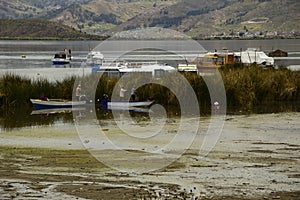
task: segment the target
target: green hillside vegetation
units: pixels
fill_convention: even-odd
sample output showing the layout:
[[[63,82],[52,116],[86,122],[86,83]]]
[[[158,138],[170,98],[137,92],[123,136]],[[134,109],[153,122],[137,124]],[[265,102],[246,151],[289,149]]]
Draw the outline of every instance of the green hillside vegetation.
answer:
[[[93,34],[102,33],[106,33],[110,34],[117,27],[124,23],[133,19],[137,16],[147,13],[148,15],[152,15],[153,12],[163,7],[168,6],[175,4],[179,0],[173,0],[155,1],[151,0],[139,1],[119,1],[121,2],[113,1],[97,0],[93,0],[81,6],[77,4],[72,6],[71,6],[64,10],[57,10],[57,14],[46,18],[52,20],[57,20],[68,25]]]
[[[89,35],[78,31],[65,25],[60,24],[56,22],[49,21],[38,19],[0,19],[0,28],[1,26],[0,35],[0,39],[45,39],[58,40],[65,39],[63,40],[92,39],[100,39],[102,37]]]
[[[28,18],[39,18],[58,22],[69,26],[75,29],[92,34],[106,34],[110,35],[118,31],[134,29],[144,27],[159,27],[170,28],[185,33],[190,36],[225,35],[234,35],[260,32],[264,34],[268,32],[282,32],[287,33],[300,32],[300,17],[299,12],[300,8],[300,4],[298,0],[196,0],[66,0],[62,1],[56,0],[46,2],[42,0],[12,0],[8,1],[0,0],[0,18],[11,18],[15,19]]]
[[[184,0],[178,3],[152,14],[152,16],[147,15],[147,13],[139,16],[132,20],[121,25],[122,29],[127,29],[145,26],[158,26],[166,28],[171,28],[186,33],[191,36],[228,33],[226,34],[241,32],[251,32],[262,31],[260,32],[287,31],[300,30],[300,17],[299,13],[300,7],[300,3],[295,0],[283,0],[279,1],[275,0],[213,0],[209,1],[203,0]],[[260,18],[266,19],[266,20],[255,22],[255,20]]]

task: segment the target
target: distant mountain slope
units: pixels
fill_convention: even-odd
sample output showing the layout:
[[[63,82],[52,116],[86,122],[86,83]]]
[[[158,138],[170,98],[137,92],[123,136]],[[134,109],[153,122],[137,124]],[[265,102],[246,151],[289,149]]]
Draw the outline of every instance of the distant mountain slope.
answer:
[[[21,39],[37,39],[35,38],[43,39],[101,39],[98,37],[89,35],[78,31],[65,25],[60,24],[56,22],[53,22],[40,19],[0,19],[0,39],[14,39],[18,38]]]
[[[176,30],[184,32],[188,34],[193,35],[223,34],[223,32],[230,34],[231,32],[260,31],[264,32],[265,31],[287,31],[300,30],[300,1],[296,0],[209,0],[184,0],[169,7],[163,8],[162,10],[154,12],[150,15],[145,13],[130,20],[120,25],[119,30],[121,30],[144,26],[159,26],[167,28],[172,28]]]
[[[228,35],[245,34],[259,32],[263,33],[270,32],[287,32],[300,31],[300,0],[63,0],[65,1],[55,0],[48,1],[40,0],[0,0],[0,18],[40,18],[58,22],[72,27],[83,32],[95,34],[111,34],[118,31],[127,30],[143,27],[158,27],[171,28],[193,36],[218,35]]]
[[[69,6],[76,3],[80,4],[84,4],[90,1],[90,0],[53,0],[49,1],[41,0],[0,0],[0,17],[3,18],[32,18],[44,17],[48,15],[55,10],[64,9]]]

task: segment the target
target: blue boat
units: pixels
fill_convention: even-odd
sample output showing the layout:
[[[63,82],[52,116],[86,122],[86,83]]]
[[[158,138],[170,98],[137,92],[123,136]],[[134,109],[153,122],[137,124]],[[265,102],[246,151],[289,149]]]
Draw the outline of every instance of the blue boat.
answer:
[[[34,106],[35,109],[49,109],[66,108],[70,108],[84,106],[86,103],[86,101],[72,101],[60,99],[51,99],[47,100],[35,99],[30,99],[30,100]]]
[[[52,58],[52,63],[55,65],[59,65],[70,64],[71,60],[71,54],[67,54],[66,52],[59,52],[55,54],[53,60]]]

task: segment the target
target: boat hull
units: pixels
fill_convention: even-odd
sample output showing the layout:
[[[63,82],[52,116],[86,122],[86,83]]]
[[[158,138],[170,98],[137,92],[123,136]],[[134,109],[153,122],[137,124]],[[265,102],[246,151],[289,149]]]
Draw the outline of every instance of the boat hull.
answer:
[[[59,65],[70,64],[70,62],[71,61],[67,60],[58,59],[60,60],[53,59],[55,60],[52,60],[53,65]]]
[[[84,101],[73,101],[57,100],[53,100],[45,101],[37,99],[30,99],[30,100],[34,106],[35,109],[51,109],[64,108],[68,108],[84,106],[87,103]]]
[[[154,102],[152,101],[145,101],[129,102],[124,101],[126,102],[119,101],[121,102],[107,102],[107,105],[111,107],[145,107],[149,106]]]
[[[103,101],[102,103],[102,107],[105,109],[111,109],[124,108],[128,108],[145,107],[149,107],[155,101],[121,101],[111,102]]]

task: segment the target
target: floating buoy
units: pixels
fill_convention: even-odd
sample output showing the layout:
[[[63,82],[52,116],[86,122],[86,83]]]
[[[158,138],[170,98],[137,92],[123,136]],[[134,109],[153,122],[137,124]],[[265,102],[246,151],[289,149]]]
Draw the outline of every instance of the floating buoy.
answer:
[[[25,58],[26,58],[26,55],[23,55],[20,57]]]

